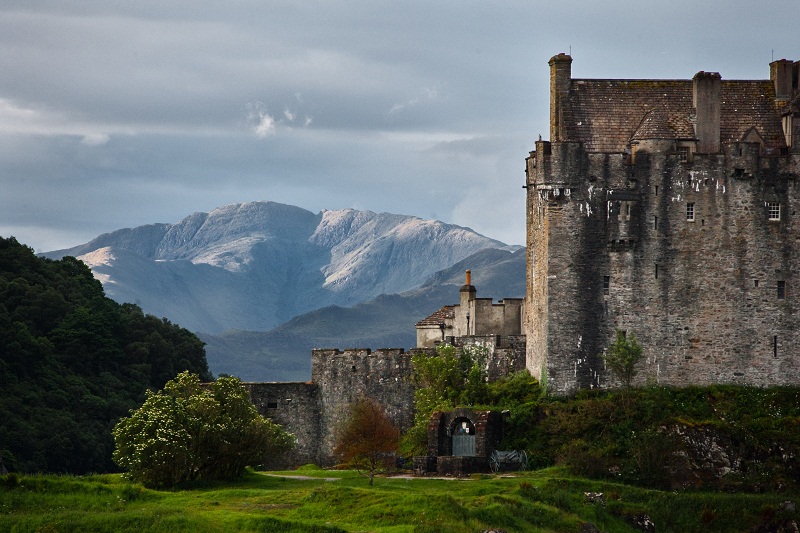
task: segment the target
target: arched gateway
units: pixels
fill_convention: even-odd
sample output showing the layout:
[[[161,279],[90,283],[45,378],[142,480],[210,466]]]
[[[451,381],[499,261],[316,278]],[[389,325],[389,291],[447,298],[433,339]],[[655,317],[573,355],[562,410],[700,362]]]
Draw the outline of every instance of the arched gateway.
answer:
[[[450,412],[436,412],[432,415],[428,429],[428,455],[414,458],[415,473],[422,475],[432,473],[458,476],[478,472],[489,472],[489,458],[502,439],[503,423],[503,415],[498,411],[481,411],[461,408]]]

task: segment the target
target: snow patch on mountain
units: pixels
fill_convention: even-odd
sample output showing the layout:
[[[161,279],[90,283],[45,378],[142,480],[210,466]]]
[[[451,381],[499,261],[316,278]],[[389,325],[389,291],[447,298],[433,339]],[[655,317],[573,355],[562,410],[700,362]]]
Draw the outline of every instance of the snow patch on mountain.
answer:
[[[174,224],[157,224],[107,233],[82,246],[43,254],[54,259],[70,254],[85,260],[113,299],[140,304],[146,312],[166,317],[194,331],[218,332],[228,329],[267,330],[302,313],[330,305],[351,306],[383,294],[398,293],[419,287],[429,276],[485,248],[516,249],[466,228],[410,216],[350,209],[326,210],[316,214],[298,207],[271,202],[250,202],[223,206],[206,213],[195,213]]]

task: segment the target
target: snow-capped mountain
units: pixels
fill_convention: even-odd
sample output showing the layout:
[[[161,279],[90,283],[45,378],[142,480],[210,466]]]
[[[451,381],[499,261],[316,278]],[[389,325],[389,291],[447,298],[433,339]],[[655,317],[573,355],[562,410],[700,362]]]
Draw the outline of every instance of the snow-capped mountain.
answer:
[[[208,213],[195,213],[174,224],[155,224],[107,233],[82,246],[42,254],[53,259],[72,254],[87,263],[104,285],[107,294],[116,300],[139,304],[146,312],[165,317],[193,331],[216,333],[231,329],[265,331],[300,314],[329,305],[351,306],[383,294],[399,293],[421,286],[428,277],[483,249],[517,249],[465,228],[415,217],[350,209],[325,211],[315,214],[302,208],[271,202],[253,202],[223,206]]]

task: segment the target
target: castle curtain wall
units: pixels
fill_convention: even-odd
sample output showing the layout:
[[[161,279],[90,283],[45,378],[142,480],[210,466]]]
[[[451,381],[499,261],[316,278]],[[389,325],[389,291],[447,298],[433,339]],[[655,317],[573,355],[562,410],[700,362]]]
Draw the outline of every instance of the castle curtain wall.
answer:
[[[413,405],[414,391],[411,360],[413,354],[400,349],[381,349],[373,351],[368,349],[336,350],[315,349],[312,353],[312,378],[319,388],[319,464],[325,465],[332,464],[335,460],[332,453],[339,430],[347,420],[350,405],[362,397],[372,399],[382,406],[393,423],[403,430],[413,425]]]

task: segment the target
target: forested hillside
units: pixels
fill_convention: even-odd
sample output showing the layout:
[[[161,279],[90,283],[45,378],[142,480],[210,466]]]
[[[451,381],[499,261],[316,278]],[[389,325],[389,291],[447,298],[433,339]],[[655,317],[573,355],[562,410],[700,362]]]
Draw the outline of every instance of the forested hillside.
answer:
[[[142,403],[146,388],[159,389],[179,372],[188,370],[210,380],[203,344],[196,336],[164,319],[145,314],[135,305],[117,303],[105,296],[102,286],[83,263],[69,256],[57,261],[35,257],[32,249],[19,243],[13,238],[0,238],[0,450],[7,468],[24,472],[58,472],[81,473],[113,470],[111,429],[119,418]]]

